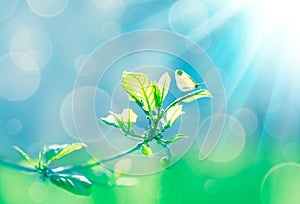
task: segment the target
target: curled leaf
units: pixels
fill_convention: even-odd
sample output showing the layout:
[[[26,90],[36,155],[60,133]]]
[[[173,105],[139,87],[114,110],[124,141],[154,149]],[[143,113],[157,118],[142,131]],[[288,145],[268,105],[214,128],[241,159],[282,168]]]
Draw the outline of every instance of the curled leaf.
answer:
[[[62,188],[74,194],[79,195],[86,196],[90,195],[91,191],[92,184],[86,177],[79,175],[59,174],[54,174],[50,176],[50,181],[54,184],[61,188]]]

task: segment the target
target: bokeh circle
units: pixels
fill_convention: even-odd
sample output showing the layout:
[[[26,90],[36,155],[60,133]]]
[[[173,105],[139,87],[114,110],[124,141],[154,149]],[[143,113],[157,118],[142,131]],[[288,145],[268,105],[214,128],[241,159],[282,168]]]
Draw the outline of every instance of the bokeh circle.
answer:
[[[26,56],[19,54],[9,54],[0,58],[0,96],[8,100],[15,101],[22,101],[32,96],[36,92],[39,87],[41,78],[40,73],[35,62]],[[15,59],[18,59],[18,64],[15,63]],[[27,70],[36,70],[34,71],[25,71]]]
[[[36,0],[27,0],[27,3],[30,9],[36,14],[43,17],[53,17],[58,15],[63,12],[66,8],[68,4],[69,0],[42,0],[44,1]]]
[[[276,166],[270,169],[263,179],[261,189],[261,197],[264,204],[280,204],[285,203],[292,204],[296,204],[300,203],[300,196],[299,192],[300,184],[300,165],[296,163],[283,163]]]

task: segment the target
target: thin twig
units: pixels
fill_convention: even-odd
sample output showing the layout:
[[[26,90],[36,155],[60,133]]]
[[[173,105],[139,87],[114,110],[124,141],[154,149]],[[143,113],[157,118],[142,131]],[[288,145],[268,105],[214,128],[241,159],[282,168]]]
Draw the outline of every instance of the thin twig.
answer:
[[[72,166],[64,167],[58,170],[59,172],[74,171],[77,169],[93,168],[95,166],[100,165],[107,162],[115,160],[127,155],[136,151],[139,150],[144,143],[145,142],[140,142],[135,146],[128,150],[115,155],[101,160],[91,164],[83,165]]]
[[[0,159],[0,165],[11,168],[23,171],[30,172],[35,172],[36,174],[37,170],[36,169],[28,167],[22,166],[18,164],[8,161],[4,160],[5,159]]]

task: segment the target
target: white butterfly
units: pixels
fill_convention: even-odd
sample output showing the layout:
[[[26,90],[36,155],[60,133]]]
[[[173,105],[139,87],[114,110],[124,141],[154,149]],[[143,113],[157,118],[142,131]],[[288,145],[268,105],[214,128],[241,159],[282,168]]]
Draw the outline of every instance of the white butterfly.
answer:
[[[193,90],[198,88],[204,84],[202,83],[197,83],[192,77],[182,70],[178,69],[175,72],[175,77],[176,83],[179,89],[184,92]]]

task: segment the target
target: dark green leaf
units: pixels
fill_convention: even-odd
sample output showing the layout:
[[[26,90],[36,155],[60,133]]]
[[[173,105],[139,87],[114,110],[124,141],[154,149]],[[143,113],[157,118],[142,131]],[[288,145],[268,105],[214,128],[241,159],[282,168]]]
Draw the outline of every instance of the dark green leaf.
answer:
[[[57,174],[54,174],[50,176],[50,180],[51,182],[59,187],[64,189],[74,194],[79,195],[86,196],[90,195],[91,191],[92,184],[86,177],[79,175],[58,174]]]

